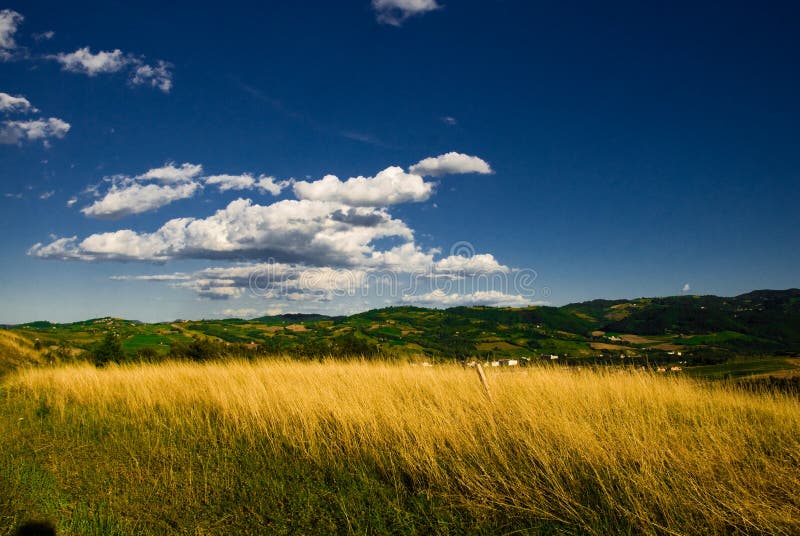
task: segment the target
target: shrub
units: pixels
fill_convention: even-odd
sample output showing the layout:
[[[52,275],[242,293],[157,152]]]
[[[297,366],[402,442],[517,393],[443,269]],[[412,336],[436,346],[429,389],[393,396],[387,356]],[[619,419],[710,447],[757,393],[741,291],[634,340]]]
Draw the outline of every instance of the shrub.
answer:
[[[92,353],[93,361],[96,366],[103,366],[112,362],[119,363],[125,359],[125,355],[119,338],[114,332],[107,332],[103,339],[93,348]]]

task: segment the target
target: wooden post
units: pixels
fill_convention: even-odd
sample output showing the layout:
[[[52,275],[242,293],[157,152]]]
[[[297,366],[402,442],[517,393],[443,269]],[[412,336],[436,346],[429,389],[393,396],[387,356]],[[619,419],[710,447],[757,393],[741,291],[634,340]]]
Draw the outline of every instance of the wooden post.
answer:
[[[488,383],[482,366],[480,362],[476,362],[476,369],[480,380],[485,390],[486,394],[491,402],[492,399]]]

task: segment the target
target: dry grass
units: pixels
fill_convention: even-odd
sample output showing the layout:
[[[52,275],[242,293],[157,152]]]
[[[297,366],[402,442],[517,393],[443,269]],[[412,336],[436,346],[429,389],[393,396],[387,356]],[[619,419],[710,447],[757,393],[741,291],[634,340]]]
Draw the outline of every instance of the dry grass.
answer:
[[[17,334],[4,329],[0,329],[0,371],[0,375],[20,367],[35,364],[40,364],[44,362],[39,351],[35,350],[32,342]]]
[[[9,408],[47,408],[50,441],[75,435],[75,444],[91,443],[91,428],[104,428],[101,456],[118,456],[116,461],[97,459],[88,479],[112,468],[122,475],[101,475],[112,486],[149,487],[175,478],[176,467],[152,461],[161,448],[163,456],[194,456],[204,448],[236,456],[291,457],[310,467],[340,466],[348,474],[369,474],[390,486],[436,497],[479,525],[486,519],[509,519],[517,530],[548,523],[558,531],[571,533],[718,534],[743,533],[798,534],[800,528],[800,402],[789,397],[746,394],[720,386],[705,386],[684,378],[664,378],[641,372],[604,372],[541,367],[512,371],[487,371],[494,401],[486,399],[474,370],[453,366],[425,368],[389,364],[267,362],[234,362],[199,365],[178,363],[97,369],[87,366],[18,371],[5,382],[2,404]],[[146,505],[147,493],[127,491],[133,498],[108,498],[110,511],[202,504],[209,487],[220,485],[220,475],[206,467],[189,476],[195,483],[174,489],[176,505]],[[53,453],[54,478],[69,481],[67,463]],[[358,514],[349,513],[347,524],[358,522]],[[137,529],[146,532],[157,525],[144,525]]]

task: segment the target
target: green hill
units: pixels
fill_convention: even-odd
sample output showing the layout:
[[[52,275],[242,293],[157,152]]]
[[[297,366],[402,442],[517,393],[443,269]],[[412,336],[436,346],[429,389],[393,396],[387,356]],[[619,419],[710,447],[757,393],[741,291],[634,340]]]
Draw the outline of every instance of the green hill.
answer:
[[[477,358],[491,360],[506,358],[548,359],[559,355],[559,363],[604,362],[626,358],[631,362],[718,366],[732,360],[800,356],[800,289],[778,290],[760,290],[734,297],[683,296],[621,300],[595,300],[558,307],[497,308],[480,306],[431,309],[407,306],[370,310],[343,318],[312,314],[287,314],[251,319],[203,320],[148,324],[116,318],[100,318],[67,324],[54,324],[43,321],[14,326],[10,332],[29,345],[37,339],[41,348],[60,348],[64,358],[89,351],[109,331],[119,336],[126,354],[133,357],[147,349],[151,358],[166,355],[196,340],[217,352],[244,352],[254,354],[287,354],[302,358],[359,354],[432,360]]]

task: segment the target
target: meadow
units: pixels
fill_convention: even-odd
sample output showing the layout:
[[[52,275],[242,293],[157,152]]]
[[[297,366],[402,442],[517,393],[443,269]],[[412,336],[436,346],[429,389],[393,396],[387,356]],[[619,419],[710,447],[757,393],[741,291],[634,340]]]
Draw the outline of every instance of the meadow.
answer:
[[[365,361],[307,362],[273,359],[260,361],[182,362],[96,367],[84,364],[19,369],[0,379],[0,534],[11,534],[18,524],[31,519],[51,520],[62,534],[261,534],[265,533],[456,534],[800,534],[800,399],[787,394],[746,392],[729,385],[633,370],[545,367],[488,371],[489,397],[472,369],[453,364],[430,367]]]

